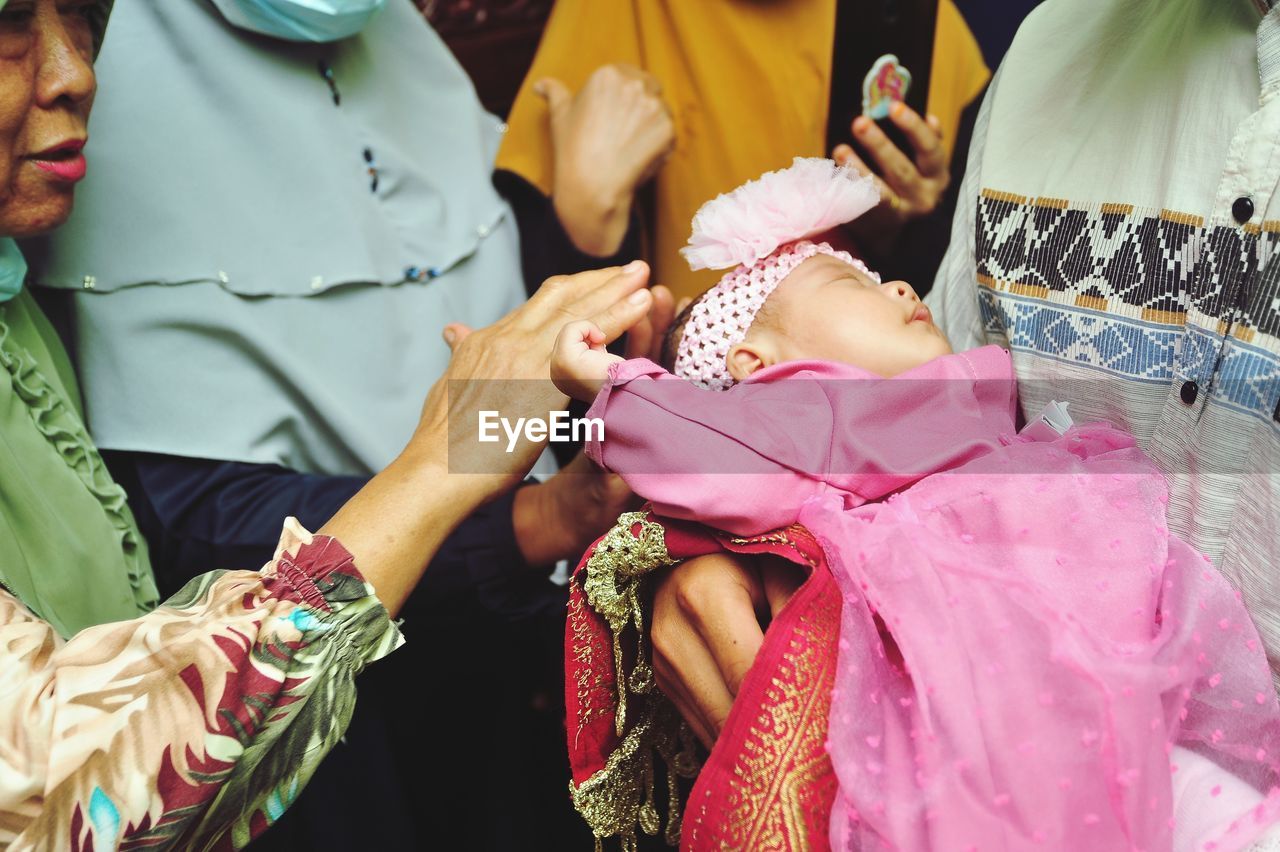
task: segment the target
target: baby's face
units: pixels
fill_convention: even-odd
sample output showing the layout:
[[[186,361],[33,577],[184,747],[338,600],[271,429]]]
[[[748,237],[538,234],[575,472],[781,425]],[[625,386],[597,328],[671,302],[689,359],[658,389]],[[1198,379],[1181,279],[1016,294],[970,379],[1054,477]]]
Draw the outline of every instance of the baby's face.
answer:
[[[805,260],[781,282],[769,299],[766,309],[773,317],[764,333],[772,335],[779,361],[824,360],[847,363],[888,378],[952,352],[949,343],[909,284],[899,281],[880,284],[856,268],[830,255],[820,254]]]

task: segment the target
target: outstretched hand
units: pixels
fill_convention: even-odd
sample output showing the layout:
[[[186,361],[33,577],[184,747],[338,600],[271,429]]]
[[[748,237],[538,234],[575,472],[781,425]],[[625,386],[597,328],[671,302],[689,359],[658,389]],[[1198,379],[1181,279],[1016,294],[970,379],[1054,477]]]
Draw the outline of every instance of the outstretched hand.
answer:
[[[654,300],[647,289],[648,267],[638,261],[623,268],[611,268],[551,279],[528,302],[488,327],[474,331],[456,323],[445,328],[444,335],[454,352],[449,366],[427,395],[418,427],[405,450],[354,497],[319,532],[341,539],[390,612],[397,612],[445,537],[474,509],[521,480],[541,452],[542,443],[521,438],[508,453],[497,444],[478,445],[478,411],[495,410],[508,417],[546,417],[549,412],[563,408],[566,400],[550,382],[549,364],[554,340],[564,324],[588,318],[609,339],[615,339],[648,316]],[[483,464],[467,466],[468,457],[474,459],[478,446],[499,448],[497,453],[481,457]]]

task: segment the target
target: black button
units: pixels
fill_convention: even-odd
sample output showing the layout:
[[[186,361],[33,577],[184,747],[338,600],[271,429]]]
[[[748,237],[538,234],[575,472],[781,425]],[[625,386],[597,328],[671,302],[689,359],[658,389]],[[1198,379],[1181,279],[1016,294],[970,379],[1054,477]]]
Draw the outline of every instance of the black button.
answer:
[[[1238,198],[1233,202],[1232,209],[1232,217],[1240,224],[1244,224],[1250,220],[1254,213],[1254,205],[1250,197],[1243,196]]]
[[[1183,383],[1180,389],[1180,398],[1184,403],[1189,405],[1195,402],[1199,392],[1198,384],[1194,381],[1189,380]]]
[[[337,86],[333,70],[323,58],[317,61],[317,69],[320,75],[325,81],[330,89],[332,98],[335,106],[339,106],[341,102],[341,96]]]

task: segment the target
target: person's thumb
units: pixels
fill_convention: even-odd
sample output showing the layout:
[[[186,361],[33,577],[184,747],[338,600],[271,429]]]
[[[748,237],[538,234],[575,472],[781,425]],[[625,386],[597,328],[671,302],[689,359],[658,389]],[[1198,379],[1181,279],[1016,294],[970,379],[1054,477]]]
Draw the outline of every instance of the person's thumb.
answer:
[[[552,123],[557,123],[568,109],[572,101],[572,94],[568,87],[558,79],[549,77],[538,81],[532,89],[546,100]]]
[[[464,324],[455,322],[447,324],[442,331],[442,337],[449,346],[451,350],[456,350],[457,346],[468,336],[473,332],[472,328]]]

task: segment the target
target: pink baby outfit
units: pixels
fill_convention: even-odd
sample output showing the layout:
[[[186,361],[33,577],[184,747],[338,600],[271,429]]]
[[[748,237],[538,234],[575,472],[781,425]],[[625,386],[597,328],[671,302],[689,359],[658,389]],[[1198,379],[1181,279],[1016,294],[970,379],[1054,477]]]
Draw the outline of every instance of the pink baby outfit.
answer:
[[[1242,849],[1280,817],[1280,711],[1261,646],[1240,598],[1210,564],[1169,532],[1165,523],[1166,482],[1129,436],[1102,423],[1073,428],[1060,438],[1040,441],[1014,434],[1015,384],[1007,352],[987,347],[935,360],[890,380],[826,361],[789,363],[765,369],[724,393],[700,390],[642,359],[618,364],[588,415],[604,419],[605,441],[588,446],[589,456],[622,477],[663,516],[695,520],[747,537],[799,521],[819,539],[844,596],[836,689],[832,697],[828,749],[840,784],[830,825],[833,849],[1140,850]],[[1198,778],[1175,803],[1175,776],[1181,767]]]

